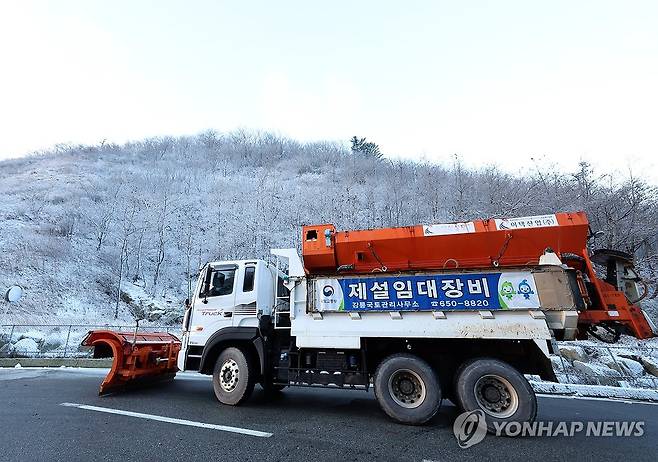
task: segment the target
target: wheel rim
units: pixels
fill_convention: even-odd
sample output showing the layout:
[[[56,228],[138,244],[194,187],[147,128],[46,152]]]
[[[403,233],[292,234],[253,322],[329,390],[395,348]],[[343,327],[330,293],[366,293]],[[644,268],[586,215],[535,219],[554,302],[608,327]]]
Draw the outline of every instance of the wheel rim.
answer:
[[[397,404],[405,408],[415,408],[421,405],[425,399],[426,393],[426,386],[423,380],[416,372],[406,369],[401,369],[394,372],[391,376],[388,383],[388,388],[389,394]]]
[[[475,384],[474,389],[476,400],[481,409],[486,413],[497,418],[507,418],[515,414],[519,405],[519,400],[517,391],[508,380],[500,376],[491,374],[480,377]]]
[[[222,389],[228,392],[234,391],[238,383],[239,379],[239,368],[236,362],[232,359],[227,359],[222,365],[220,369],[219,380],[220,385]]]

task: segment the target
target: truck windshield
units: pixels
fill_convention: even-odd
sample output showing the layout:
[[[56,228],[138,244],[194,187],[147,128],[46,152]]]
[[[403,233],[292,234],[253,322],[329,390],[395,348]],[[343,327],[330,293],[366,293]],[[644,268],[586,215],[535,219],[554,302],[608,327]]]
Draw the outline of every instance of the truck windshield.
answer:
[[[212,270],[209,291],[207,295],[209,297],[227,295],[231,294],[233,292],[233,288],[235,276],[235,269],[223,269],[221,270]],[[202,288],[200,296],[203,296],[203,288]]]

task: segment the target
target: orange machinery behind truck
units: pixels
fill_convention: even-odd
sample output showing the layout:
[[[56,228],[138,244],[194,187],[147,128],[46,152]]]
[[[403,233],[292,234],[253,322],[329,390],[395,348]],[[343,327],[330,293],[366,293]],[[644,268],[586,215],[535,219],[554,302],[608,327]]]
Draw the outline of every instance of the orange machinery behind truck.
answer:
[[[585,338],[588,334],[614,341],[624,332],[643,340],[654,335],[651,325],[638,304],[647,292],[638,289],[643,283],[634,268],[630,255],[608,250],[589,252],[587,244],[591,233],[585,212],[575,212],[509,219],[488,219],[454,223],[338,232],[331,223],[303,227],[302,246],[303,266],[294,271],[310,280],[319,277],[339,277],[377,273],[389,276],[430,271],[452,273],[538,267],[547,264],[561,266],[570,274],[574,274],[572,291],[580,295],[577,317],[569,337]],[[171,377],[177,370],[175,356],[181,348],[180,340],[169,334],[114,333],[107,331],[89,332],[82,344],[95,347],[95,357],[114,355],[114,365],[101,387],[101,393],[110,392],[136,380]],[[598,277],[594,264],[599,265],[604,276]],[[189,333],[189,325],[183,328]]]

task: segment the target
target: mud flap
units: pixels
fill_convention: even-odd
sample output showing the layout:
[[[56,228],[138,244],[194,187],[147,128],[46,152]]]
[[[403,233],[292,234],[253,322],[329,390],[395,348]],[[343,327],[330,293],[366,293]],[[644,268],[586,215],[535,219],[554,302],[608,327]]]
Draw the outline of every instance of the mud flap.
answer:
[[[94,357],[113,357],[113,362],[110,371],[100,386],[99,395],[120,391],[133,386],[173,379],[177,371],[177,357],[181,347],[181,341],[173,335],[167,333],[123,332],[117,332],[106,330],[89,331],[81,345],[94,347]]]

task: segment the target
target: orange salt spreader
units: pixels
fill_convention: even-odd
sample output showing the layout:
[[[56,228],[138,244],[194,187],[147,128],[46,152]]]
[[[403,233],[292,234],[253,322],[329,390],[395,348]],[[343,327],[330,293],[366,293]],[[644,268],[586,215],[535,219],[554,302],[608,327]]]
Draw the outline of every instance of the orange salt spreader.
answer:
[[[638,304],[647,293],[645,285],[634,268],[632,257],[621,252],[602,250],[589,253],[586,242],[591,235],[588,221],[584,212],[575,212],[509,219],[488,219],[457,223],[348,231],[339,231],[331,224],[303,226],[302,246],[305,269],[309,275],[358,274],[377,272],[397,272],[445,269],[451,271],[540,265],[540,259],[546,252],[555,253],[562,263],[577,270],[580,291],[586,308],[579,313],[579,338],[585,338],[588,332],[601,339],[601,330],[608,331],[616,341],[623,332],[642,339],[655,336],[651,325]],[[593,262],[605,268],[605,278],[597,277]],[[641,295],[638,286],[645,288]]]

